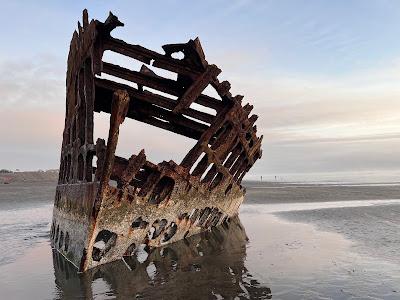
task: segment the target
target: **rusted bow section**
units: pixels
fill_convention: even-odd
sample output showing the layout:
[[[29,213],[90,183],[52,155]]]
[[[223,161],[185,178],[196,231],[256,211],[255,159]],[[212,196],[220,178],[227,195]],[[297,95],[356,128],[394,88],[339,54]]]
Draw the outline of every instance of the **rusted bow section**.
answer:
[[[218,67],[207,62],[198,38],[183,44],[163,45],[164,55],[137,45],[129,44],[110,35],[111,30],[124,25],[111,13],[104,23],[94,20],[89,23],[86,9],[83,14],[83,24],[78,23],[78,31],[74,32],[68,57],[66,111],[61,157],[59,182],[56,194],[51,235],[53,246],[72,261],[81,271],[129,255],[136,255],[140,249],[149,249],[184,238],[220,224],[236,213],[243,199],[244,191],[240,184],[246,173],[261,156],[261,137],[257,137],[255,123],[257,116],[251,114],[252,104],[242,105],[243,95],[231,96],[229,81],[220,82],[217,77],[221,71]],[[147,160],[144,150],[126,159],[115,155],[120,126],[126,117],[134,119],[197,140],[196,144],[179,164],[172,161],[164,161],[156,165]],[[94,112],[110,113],[110,125],[107,143],[103,139],[93,140]],[[131,70],[102,60],[105,51],[112,51],[144,63],[139,70]],[[216,98],[203,94],[209,85],[219,94]],[[184,55],[181,59],[174,58],[177,52]],[[166,78],[156,73],[176,75]],[[92,165],[96,157],[96,166]]]

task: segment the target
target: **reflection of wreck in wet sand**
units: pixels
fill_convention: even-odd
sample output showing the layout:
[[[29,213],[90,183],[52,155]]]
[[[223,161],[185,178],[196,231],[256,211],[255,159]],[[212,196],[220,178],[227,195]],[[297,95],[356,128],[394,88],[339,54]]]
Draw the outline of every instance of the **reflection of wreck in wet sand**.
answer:
[[[244,265],[247,239],[246,234],[238,218],[234,217],[229,221],[211,230],[160,248],[149,248],[138,251],[134,255],[115,262],[103,265],[82,274],[77,274],[76,269],[55,251],[53,258],[57,287],[59,288],[60,298],[74,298],[85,297],[89,299],[101,293],[115,295],[123,299],[127,298],[142,297],[146,299],[200,299],[219,298],[218,294],[226,299],[232,299],[237,296],[241,298],[260,299],[271,299],[271,290],[261,284],[249,273]]]
[[[221,70],[216,66],[207,63],[198,38],[187,43],[164,45],[164,55],[137,45],[128,44],[111,36],[110,32],[122,23],[112,13],[104,23],[93,20],[89,23],[86,10],[84,12],[83,23],[73,35],[68,59],[66,116],[61,155],[59,182],[56,193],[51,231],[52,245],[82,271],[113,261],[137,251],[138,247],[158,247],[198,233],[223,223],[226,219],[236,215],[243,200],[244,190],[240,184],[243,177],[261,155],[261,138],[256,136],[256,115],[249,115],[253,107],[249,104],[242,106],[242,96],[231,96],[229,81],[219,82],[217,77]],[[195,145],[179,165],[172,161],[154,164],[147,160],[144,151],[127,159],[114,155],[118,141],[119,127],[126,117],[134,119],[197,140]],[[101,60],[105,51],[112,51],[145,63],[138,72]],[[108,141],[100,139],[94,144],[93,138],[94,112],[111,113]],[[208,85],[214,88],[220,99],[201,94]],[[156,74],[157,70],[173,72],[176,79],[165,78]],[[175,59],[172,55],[179,52],[184,54],[182,59]],[[104,73],[116,81],[100,78]],[[91,165],[95,156],[97,160],[96,168]]]

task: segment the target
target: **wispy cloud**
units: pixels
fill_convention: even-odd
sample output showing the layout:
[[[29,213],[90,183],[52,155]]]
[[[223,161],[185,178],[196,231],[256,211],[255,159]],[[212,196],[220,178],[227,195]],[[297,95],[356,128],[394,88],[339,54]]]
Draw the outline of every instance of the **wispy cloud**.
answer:
[[[268,137],[268,132],[272,132],[275,139],[285,139],[289,136],[294,139],[315,138],[357,138],[372,134],[391,134],[400,133],[400,85],[400,67],[396,61],[379,69],[361,70],[350,75],[323,78],[302,76],[296,76],[292,74],[276,74],[255,72],[245,76],[237,73],[231,81],[236,91],[246,91],[246,98],[255,103],[255,112],[262,116],[259,122],[259,127]]]
[[[0,61],[0,97],[2,104],[0,110],[12,106],[19,106],[26,107],[30,106],[43,107],[56,103],[58,104],[63,102],[65,98],[65,90],[64,67],[61,60],[50,55],[32,56],[22,60],[4,60]]]

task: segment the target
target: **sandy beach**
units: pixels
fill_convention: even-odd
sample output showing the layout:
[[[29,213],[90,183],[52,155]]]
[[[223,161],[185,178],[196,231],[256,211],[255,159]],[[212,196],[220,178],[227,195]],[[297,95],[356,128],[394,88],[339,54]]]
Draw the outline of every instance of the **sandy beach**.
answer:
[[[308,202],[343,201],[354,200],[373,200],[396,199],[400,198],[400,182],[374,183],[294,183],[264,182],[247,181],[242,184],[247,188],[246,199],[246,203],[258,203],[262,204],[279,203]]]
[[[400,189],[398,184],[374,185],[343,185],[281,184],[267,183],[261,184],[247,183],[247,199],[240,211],[240,219],[234,220],[225,228],[172,245],[166,249],[154,250],[144,262],[132,261],[111,263],[84,276],[78,276],[72,266],[52,252],[49,242],[49,223],[51,219],[54,183],[45,183],[38,185],[33,183],[22,188],[19,184],[1,185],[0,215],[3,252],[0,262],[0,289],[5,299],[60,299],[85,297],[97,299],[106,299],[134,297],[146,299],[157,297],[167,299],[185,298],[190,299],[208,298],[311,299],[398,299],[400,282],[400,263],[397,254],[400,249],[397,232],[399,226],[400,200],[393,198]],[[190,290],[195,287],[199,294],[194,295]]]

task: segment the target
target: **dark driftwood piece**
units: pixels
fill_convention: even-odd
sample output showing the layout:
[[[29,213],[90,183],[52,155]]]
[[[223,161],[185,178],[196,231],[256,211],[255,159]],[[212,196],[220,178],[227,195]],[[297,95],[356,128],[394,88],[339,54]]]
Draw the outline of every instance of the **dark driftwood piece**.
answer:
[[[242,105],[243,96],[230,94],[231,84],[227,81],[220,82],[217,77],[222,72],[217,66],[208,63],[198,38],[184,43],[163,45],[164,54],[111,37],[112,30],[123,24],[111,13],[104,23],[96,20],[89,20],[85,9],[82,24],[78,23],[78,31],[74,32],[70,47],[66,83],[66,112],[60,163],[60,174],[56,193],[51,232],[52,245],[82,271],[118,259],[126,255],[134,255],[139,245],[145,245],[146,249],[163,245],[206,230],[211,226],[218,226],[236,214],[245,192],[241,185],[241,180],[262,154],[261,146],[262,136],[258,138],[255,123],[258,117],[251,113],[253,106],[249,104]],[[115,156],[120,126],[126,117],[197,140],[197,142],[179,164],[172,161],[165,161],[155,164],[147,160],[144,150],[128,159]],[[110,114],[110,127],[107,141],[100,139],[93,143],[94,112]],[[135,70],[104,61],[103,56],[105,51],[115,52],[143,63],[139,70]],[[206,95],[204,91],[208,86],[216,90],[217,98]],[[167,78],[160,75],[160,69],[175,73],[175,77]],[[173,57],[176,52],[181,52],[184,58],[178,59]]]

